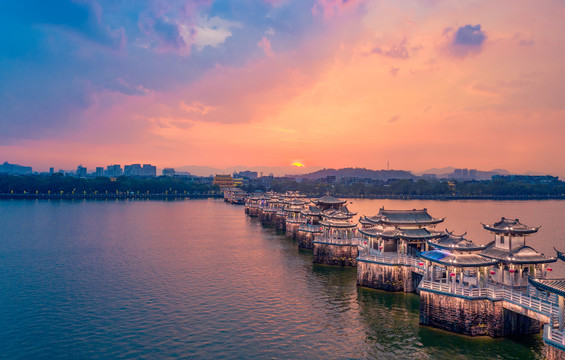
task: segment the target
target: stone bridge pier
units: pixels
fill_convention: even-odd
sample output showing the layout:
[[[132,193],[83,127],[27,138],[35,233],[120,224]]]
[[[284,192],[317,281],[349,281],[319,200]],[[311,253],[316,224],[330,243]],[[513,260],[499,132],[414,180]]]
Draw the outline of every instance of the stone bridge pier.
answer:
[[[420,289],[420,324],[434,327],[457,333],[471,336],[486,335],[494,337],[531,334],[540,333],[543,324],[550,321],[549,317],[535,312],[518,305],[502,300],[494,300],[486,298],[473,298],[461,295],[451,294],[444,294],[426,289]]]

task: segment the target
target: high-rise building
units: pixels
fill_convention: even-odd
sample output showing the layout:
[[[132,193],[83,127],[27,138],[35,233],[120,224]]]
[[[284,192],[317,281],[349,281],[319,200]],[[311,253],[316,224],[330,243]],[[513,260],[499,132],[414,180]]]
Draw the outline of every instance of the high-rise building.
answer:
[[[111,177],[117,177],[122,175],[123,173],[122,169],[120,165],[108,165],[106,171],[106,176]]]
[[[133,164],[129,165],[125,165],[124,168],[124,176],[141,176],[142,174],[142,168],[140,164]]]
[[[104,168],[102,167],[96,167],[95,175],[96,177],[100,177],[104,176]]]
[[[148,176],[155,177],[157,173],[156,170],[156,166],[154,166],[150,164],[143,164],[142,172],[142,176]]]
[[[162,171],[162,175],[165,176],[174,176],[175,174],[175,169],[173,168],[164,168]]]
[[[50,175],[53,175],[54,173],[54,168],[52,167],[50,167],[49,172]]]
[[[257,172],[249,171],[241,171],[241,172],[233,174],[234,178],[238,177],[242,178],[251,179],[256,179],[258,178],[258,174]]]
[[[83,165],[79,165],[76,170],[75,175],[78,177],[86,177],[87,173],[87,168],[82,166]]]

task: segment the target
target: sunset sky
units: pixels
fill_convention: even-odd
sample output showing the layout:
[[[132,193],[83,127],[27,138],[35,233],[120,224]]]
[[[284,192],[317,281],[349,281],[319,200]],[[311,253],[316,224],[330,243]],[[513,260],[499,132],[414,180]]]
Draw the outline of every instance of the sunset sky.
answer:
[[[0,160],[33,166],[35,170],[76,167],[79,163],[91,168],[110,164],[153,163],[159,167],[197,165],[223,168],[236,165],[278,167],[300,162],[304,169],[323,167],[365,167],[373,169],[391,168],[419,171],[434,167],[454,166],[487,170],[503,168],[516,173],[530,171],[565,176],[565,1],[451,1],[429,0],[414,1],[297,0],[177,1],[48,1],[4,1],[0,9]]]

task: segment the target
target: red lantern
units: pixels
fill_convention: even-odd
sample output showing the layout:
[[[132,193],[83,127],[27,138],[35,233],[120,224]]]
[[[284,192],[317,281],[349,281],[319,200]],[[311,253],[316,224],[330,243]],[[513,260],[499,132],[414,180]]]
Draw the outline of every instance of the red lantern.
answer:
[[[491,276],[492,275],[495,275],[497,273],[494,271],[490,271]]]
[[[515,269],[510,269],[509,271],[510,273],[514,273],[515,271]]]
[[[367,243],[365,240],[364,244],[366,245]]]
[[[419,262],[419,266],[423,266],[425,264],[423,262]]]
[[[450,276],[454,277],[456,274],[454,273],[450,273]]]
[[[383,246],[380,246],[379,249],[383,249]]]
[[[547,268],[547,271],[550,272],[552,271],[552,268]]]

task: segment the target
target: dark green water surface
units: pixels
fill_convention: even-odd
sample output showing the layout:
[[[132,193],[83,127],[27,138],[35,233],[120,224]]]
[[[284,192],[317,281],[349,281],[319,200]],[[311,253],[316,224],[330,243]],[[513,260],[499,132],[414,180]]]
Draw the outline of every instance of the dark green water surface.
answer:
[[[419,300],[416,294],[394,294],[355,287],[356,269],[313,266],[310,252],[298,250],[295,242],[247,217],[241,207],[226,204],[219,200],[151,201],[15,201],[0,201],[0,359],[396,359],[542,359],[543,345],[540,335],[501,339],[463,337],[418,325]],[[459,202],[446,203],[434,202],[433,215],[467,219],[464,215],[488,208],[488,202]],[[383,202],[372,200],[351,203],[350,208],[376,213]],[[565,202],[531,202],[549,213],[564,211]],[[508,203],[505,207],[497,203],[499,217],[528,206],[528,202]],[[544,225],[551,229],[562,226],[554,220],[541,224],[535,218],[530,225]],[[386,207],[412,208],[413,203],[397,202]]]

